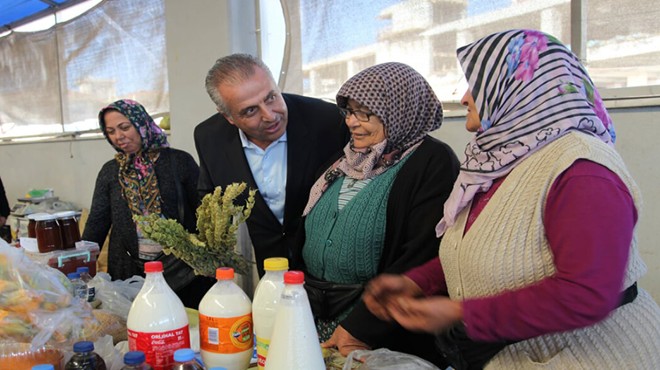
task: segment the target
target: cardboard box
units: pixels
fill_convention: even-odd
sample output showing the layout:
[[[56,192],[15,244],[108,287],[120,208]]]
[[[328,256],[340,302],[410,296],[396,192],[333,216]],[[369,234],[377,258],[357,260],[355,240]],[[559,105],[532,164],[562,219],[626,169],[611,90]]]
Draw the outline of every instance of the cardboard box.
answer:
[[[59,270],[65,274],[75,272],[78,267],[88,266],[91,277],[96,275],[96,263],[100,250],[99,244],[89,241],[78,241],[75,249],[62,250],[58,250],[46,253],[38,253],[30,252],[26,250],[25,254],[34,261],[48,265]]]

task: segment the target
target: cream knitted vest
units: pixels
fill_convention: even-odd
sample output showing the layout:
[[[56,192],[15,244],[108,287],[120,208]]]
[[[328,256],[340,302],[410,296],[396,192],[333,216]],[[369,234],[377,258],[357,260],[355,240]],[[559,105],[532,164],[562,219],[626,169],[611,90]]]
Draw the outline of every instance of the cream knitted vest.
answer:
[[[596,138],[580,133],[568,133],[524,160],[509,174],[475,221],[467,234],[462,235],[470,205],[460,213],[454,226],[447,230],[443,237],[439,252],[451,299],[457,300],[495,295],[501,292],[530,285],[555,273],[552,252],[544,235],[543,215],[547,194],[555,179],[577,159],[583,158],[602,164],[618,175],[629,190],[640,213],[641,195],[618,153]],[[612,356],[630,366],[626,355],[616,356],[618,342],[610,333],[601,337],[602,331],[594,326],[565,333],[546,335],[508,346],[489,363],[487,368],[525,369],[534,362],[536,368],[541,364],[554,363],[552,367],[541,368],[610,368]],[[623,290],[636,281],[645,273],[646,267],[638,254],[635,237],[633,237]],[[657,323],[655,330],[660,330],[660,311],[645,291],[633,304],[646,303],[652,319],[650,324]],[[567,347],[571,347],[578,361],[555,358]],[[592,336],[591,331],[600,331],[595,341],[580,339],[580,335]],[[649,340],[649,345],[660,344],[660,334],[654,340]],[[602,357],[602,350],[608,350],[610,355]],[[596,353],[594,347],[601,347]]]

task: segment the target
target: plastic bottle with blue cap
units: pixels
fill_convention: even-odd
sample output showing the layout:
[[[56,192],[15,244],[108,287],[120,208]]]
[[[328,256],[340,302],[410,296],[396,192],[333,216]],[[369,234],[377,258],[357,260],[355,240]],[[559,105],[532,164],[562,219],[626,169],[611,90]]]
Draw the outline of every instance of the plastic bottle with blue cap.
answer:
[[[154,370],[150,365],[146,363],[146,357],[143,351],[128,351],[124,356],[124,365],[120,370]]]
[[[106,370],[106,366],[105,362],[101,356],[94,352],[94,343],[90,341],[79,341],[74,344],[73,348],[74,354],[66,364],[64,370]]]
[[[174,358],[174,364],[171,370],[204,370],[204,367],[200,364],[199,364],[195,358],[195,352],[189,348],[179,349],[174,352],[173,360]]]

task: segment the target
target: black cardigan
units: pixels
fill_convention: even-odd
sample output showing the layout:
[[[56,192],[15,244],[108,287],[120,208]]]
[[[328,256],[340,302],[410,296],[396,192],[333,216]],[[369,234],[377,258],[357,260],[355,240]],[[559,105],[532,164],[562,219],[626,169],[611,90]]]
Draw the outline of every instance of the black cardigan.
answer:
[[[89,216],[87,220],[82,238],[97,243],[102,246],[109,231],[108,272],[114,281],[118,279],[124,280],[135,275],[144,276],[144,272],[128,253],[133,256],[138,256],[138,245],[137,234],[131,211],[122,195],[122,190],[118,179],[119,163],[113,159],[104,164],[97,177]],[[192,156],[186,152],[176,149],[168,148],[163,150],[155,164],[155,169],[162,201],[161,205],[162,213],[166,218],[175,219],[180,222],[177,198],[177,192],[174,175],[175,173],[182,186],[185,221],[185,226],[188,231],[194,232],[196,228],[196,218],[195,211],[200,202],[197,191],[197,182],[199,174],[199,168]],[[176,162],[176,170],[171,169]]]
[[[459,162],[453,150],[446,144],[428,135],[400,170],[392,186],[388,201],[386,219],[386,233],[383,252],[379,265],[379,273],[400,274],[429,260],[438,254],[440,239],[435,236],[435,226],[443,216],[443,206],[451,191],[459,170]],[[430,335],[408,332],[397,324],[381,321],[370,313],[361,300],[348,316],[340,324],[354,337],[374,348],[384,347],[393,350],[413,354],[438,364],[443,362],[439,358],[434,346],[434,337]]]

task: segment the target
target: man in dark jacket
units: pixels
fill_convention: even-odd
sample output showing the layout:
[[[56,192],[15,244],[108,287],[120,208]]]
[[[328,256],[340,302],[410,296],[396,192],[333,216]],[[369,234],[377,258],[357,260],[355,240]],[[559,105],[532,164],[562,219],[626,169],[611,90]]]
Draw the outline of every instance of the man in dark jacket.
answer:
[[[195,127],[194,138],[200,164],[200,175],[198,187],[201,196],[211,192],[218,186],[224,187],[235,182],[246,182],[250,188],[259,189],[252,213],[246,222],[260,277],[264,273],[263,260],[270,257],[287,257],[291,268],[300,267],[303,239],[300,235],[303,209],[308,199],[310,189],[324,164],[342,150],[348,139],[348,133],[336,105],[317,99],[288,94],[282,94],[268,68],[261,60],[247,54],[234,54],[218,59],[206,77],[206,89],[219,112]]]

